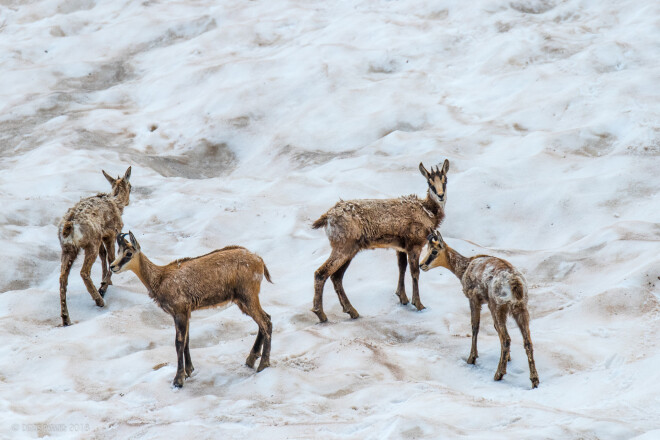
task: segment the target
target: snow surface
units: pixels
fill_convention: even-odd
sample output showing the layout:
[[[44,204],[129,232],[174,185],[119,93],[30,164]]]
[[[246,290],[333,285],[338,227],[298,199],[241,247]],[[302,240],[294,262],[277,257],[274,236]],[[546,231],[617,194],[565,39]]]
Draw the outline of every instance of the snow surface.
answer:
[[[2,0],[0,6],[0,228],[3,269],[0,274],[0,437],[195,438],[295,438],[660,439],[660,279],[660,127],[660,4],[656,1],[573,0],[257,1]],[[309,224],[341,198],[385,198],[425,192],[427,186],[417,170],[420,160],[428,166],[450,159],[446,222],[440,228],[448,244],[467,255],[486,253],[509,259],[529,281],[532,338],[541,385],[532,391],[521,336],[511,320],[512,360],[502,382],[493,382],[500,346],[486,307],[483,312],[477,365],[465,364],[470,347],[469,306],[454,275],[440,268],[421,275],[422,313],[399,305],[394,294],[398,270],[394,251],[381,250],[359,253],[345,276],[346,292],[362,318],[350,321],[328,282],[324,296],[329,323],[321,325],[311,311],[314,271],[331,252],[323,231],[312,231]],[[61,328],[58,294],[59,254],[56,226],[63,213],[79,199],[109,189],[100,169],[117,176],[132,164],[133,195],[123,219],[152,260],[161,264],[231,244],[241,244],[263,256],[276,284],[262,284],[262,305],[273,318],[272,367],[258,374],[243,364],[256,334],[256,325],[235,307],[194,312],[191,324],[191,352],[196,371],[180,391],[170,388],[176,366],[173,324],[131,272],[115,275],[103,309],[95,307],[79,276],[80,257],[69,278],[69,310],[74,326]],[[99,285],[101,267],[96,263],[92,278]]]

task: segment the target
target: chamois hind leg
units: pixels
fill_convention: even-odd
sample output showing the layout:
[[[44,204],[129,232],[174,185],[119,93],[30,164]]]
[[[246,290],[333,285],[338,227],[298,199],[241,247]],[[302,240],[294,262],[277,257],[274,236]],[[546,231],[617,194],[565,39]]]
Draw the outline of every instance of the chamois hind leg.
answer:
[[[406,306],[409,302],[408,298],[405,292],[405,275],[408,262],[407,261],[407,255],[405,252],[397,251],[397,257],[399,272],[399,277],[398,282],[397,289],[395,293],[399,298],[401,304]]]
[[[62,249],[61,262],[60,289],[61,315],[63,326],[67,326],[71,324],[67,307],[66,298],[68,279],[72,265],[78,254],[78,249],[72,246],[68,246]]]
[[[501,345],[501,355],[497,370],[493,379],[499,382],[506,373],[507,364],[509,356],[510,346],[510,338],[506,326],[506,322],[508,311],[508,305],[502,305],[500,306],[495,306],[491,309],[495,327],[498,333]]]
[[[104,306],[104,300],[96,289],[91,279],[90,273],[91,273],[92,266],[97,257],[99,246],[97,245],[92,245],[85,248],[85,255],[83,265],[80,274],[88,291],[93,299],[95,300],[97,306],[102,307]]]
[[[472,336],[472,342],[471,351],[467,361],[468,364],[475,364],[476,360],[478,356],[477,345],[477,339],[480,325],[481,303],[476,299],[470,299],[471,316]]]
[[[257,358],[260,357],[261,352],[264,339],[264,336],[261,330],[259,330],[253,346],[249,355],[246,360],[246,365],[251,368],[253,368]]]
[[[530,379],[532,383],[532,388],[538,387],[539,381],[538,374],[535,366],[535,362],[533,356],[533,347],[530,335],[529,324],[529,315],[527,310],[523,306],[518,310],[514,309],[513,316],[522,334],[524,345],[528,359],[530,374]]]
[[[174,320],[176,333],[175,340],[175,345],[177,356],[177,371],[173,383],[173,387],[182,388],[185,377],[185,371],[184,355],[185,349],[186,331],[188,327],[189,315],[191,314],[186,312],[174,315]]]
[[[419,294],[419,288],[418,284],[420,272],[419,261],[421,250],[421,248],[415,248],[408,251],[408,262],[409,262],[412,279],[413,290],[412,299],[412,304],[420,311],[424,309],[425,307],[421,302]]]
[[[323,296],[323,290],[326,280],[348,261],[352,259],[355,253],[346,255],[334,249],[333,250],[328,260],[319,267],[315,273],[315,292],[312,312],[316,314],[320,322],[327,322],[327,317],[323,310],[322,298]]]
[[[257,324],[260,329],[252,349],[246,361],[247,366],[253,366],[258,354],[253,350],[263,344],[261,355],[261,360],[257,369],[257,373],[270,366],[270,356],[271,344],[272,326],[271,317],[261,307],[258,296],[258,289],[257,294],[253,296],[249,294],[243,296],[243,302],[236,302],[241,311],[251,317]],[[261,335],[262,341],[259,341]]]
[[[355,319],[359,317],[358,313],[351,304],[347,297],[343,288],[343,277],[346,271],[352,260],[350,259],[345,263],[330,277],[332,281],[339,300],[344,312],[349,314],[352,319]]]

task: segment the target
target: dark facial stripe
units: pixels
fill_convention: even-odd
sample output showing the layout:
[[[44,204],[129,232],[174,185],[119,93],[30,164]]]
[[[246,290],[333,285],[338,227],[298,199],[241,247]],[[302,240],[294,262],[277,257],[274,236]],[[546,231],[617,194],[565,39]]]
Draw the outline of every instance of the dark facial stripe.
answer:
[[[126,264],[132,259],[132,257],[128,257],[124,256],[116,266],[119,268],[121,268]]]

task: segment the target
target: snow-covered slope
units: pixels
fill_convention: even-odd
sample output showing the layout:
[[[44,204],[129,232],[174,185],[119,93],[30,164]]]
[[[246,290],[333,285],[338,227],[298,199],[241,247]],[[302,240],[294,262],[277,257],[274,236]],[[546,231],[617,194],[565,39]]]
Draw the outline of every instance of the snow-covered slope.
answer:
[[[660,5],[653,1],[574,0],[466,1],[251,1],[7,0],[0,2],[0,241],[3,257],[0,284],[0,437],[79,436],[106,438],[336,438],[658,438],[660,404],[660,279],[660,128]],[[506,258],[524,272],[530,285],[531,329],[541,386],[531,391],[521,336],[511,321],[512,360],[503,382],[493,382],[500,346],[488,312],[484,307],[477,365],[466,365],[470,342],[469,306],[454,275],[440,268],[421,275],[420,286],[425,312],[399,305],[394,293],[398,271],[394,251],[367,251],[355,257],[343,284],[361,319],[349,320],[328,282],[324,304],[330,321],[321,326],[311,311],[314,272],[331,250],[322,231],[311,230],[310,223],[340,198],[388,198],[427,190],[417,164],[433,165],[447,158],[451,161],[443,238],[466,255],[487,253]],[[132,164],[133,195],[123,219],[152,260],[162,263],[232,244],[243,245],[263,256],[276,284],[262,284],[262,305],[273,318],[272,367],[258,374],[244,366],[257,326],[235,307],[193,313],[190,350],[197,370],[180,391],[170,386],[176,368],[173,324],[131,272],[115,275],[103,309],[97,308],[83,287],[78,259],[69,280],[69,311],[74,325],[63,329],[59,315],[57,221],[79,198],[109,189],[100,169],[117,176]],[[100,284],[98,262],[92,276]]]

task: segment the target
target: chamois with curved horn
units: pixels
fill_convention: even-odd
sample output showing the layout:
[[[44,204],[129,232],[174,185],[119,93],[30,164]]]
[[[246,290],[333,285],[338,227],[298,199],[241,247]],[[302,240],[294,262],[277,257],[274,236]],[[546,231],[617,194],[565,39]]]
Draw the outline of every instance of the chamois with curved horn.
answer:
[[[506,326],[507,315],[512,315],[521,331],[528,360],[532,388],[537,388],[539,380],[533,356],[533,348],[529,327],[529,315],[527,307],[528,293],[525,277],[506,260],[486,255],[479,255],[467,258],[445,244],[439,232],[433,231],[428,237],[428,253],[422,260],[421,268],[425,271],[440,266],[447,268],[455,274],[461,282],[465,296],[469,299],[471,312],[472,334],[472,348],[466,363],[475,364],[477,356],[477,336],[479,331],[481,306],[486,303],[490,309],[501,344],[501,357],[493,380],[500,381],[506,372],[507,363],[510,359],[510,339]]]
[[[66,300],[68,277],[73,263],[82,248],[85,252],[84,262],[80,274],[89,293],[99,307],[105,306],[103,298],[108,286],[112,284],[111,279],[112,274],[108,269],[108,265],[115,259],[114,237],[123,227],[122,216],[124,207],[129,204],[131,167],[129,166],[123,177],[113,178],[102,170],[104,176],[112,186],[111,194],[100,193],[95,196],[84,198],[71,208],[67,212],[60,222],[58,228],[58,235],[62,251],[61,258],[60,289],[61,315],[63,326],[71,325]],[[102,263],[102,282],[98,291],[90,277],[92,265],[98,255]]]
[[[270,316],[261,308],[259,297],[261,282],[264,277],[271,283],[270,275],[262,258],[240,246],[229,246],[198,257],[178,259],[164,266],[159,266],[151,262],[143,252],[133,234],[129,230],[129,234],[117,234],[118,256],[111,266],[113,272],[118,273],[128,269],[135,273],[148,290],[149,295],[163,310],[174,318],[176,334],[175,344],[178,363],[177,372],[173,382],[174,387],[182,387],[185,378],[190,376],[194,369],[189,352],[189,323],[191,312],[195,310],[219,306],[232,302],[236,304],[242,312],[250,316],[257,324],[259,329],[254,345],[245,363],[252,369],[257,358],[262,356],[257,373],[269,366],[272,328]]]
[[[326,280],[330,276],[344,312],[354,319],[360,316],[348,299],[342,285],[343,277],[351,261],[359,251],[366,249],[385,248],[394,248],[397,252],[399,275],[398,285],[395,293],[403,305],[408,304],[408,298],[405,292],[404,278],[407,264],[410,265],[413,286],[412,303],[418,310],[424,309],[419,296],[419,258],[429,230],[437,228],[444,218],[444,209],[446,198],[447,173],[449,168],[449,161],[445,160],[442,168],[437,167],[429,172],[421,162],[418,169],[426,179],[429,188],[425,200],[413,195],[392,199],[369,199],[341,201],[329,210],[313,223],[312,227],[316,229],[324,227],[332,248],[331,256],[315,271],[315,292],[312,310],[322,323],[328,320],[323,310],[322,300],[323,290]]]

